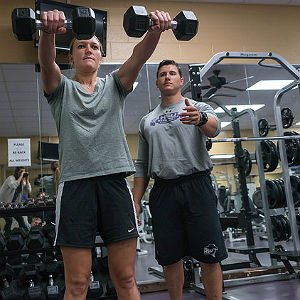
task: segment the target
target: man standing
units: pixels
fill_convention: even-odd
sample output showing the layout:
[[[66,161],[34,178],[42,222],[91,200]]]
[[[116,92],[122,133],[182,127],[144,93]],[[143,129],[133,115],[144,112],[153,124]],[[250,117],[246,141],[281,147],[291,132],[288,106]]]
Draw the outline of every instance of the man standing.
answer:
[[[220,261],[226,258],[227,254],[216,207],[217,201],[212,185],[210,174],[212,163],[206,148],[206,137],[215,137],[220,131],[219,121],[211,106],[204,103],[185,98],[180,94],[183,83],[182,73],[177,63],[172,60],[163,60],[158,67],[156,84],[161,94],[161,103],[151,112],[142,118],[139,131],[139,145],[133,194],[137,213],[140,213],[140,202],[148,185],[150,177],[154,179],[154,185],[150,193],[149,205],[152,216],[152,221],[155,244],[155,253],[158,263],[163,266],[164,274],[171,300],[181,300],[184,281],[184,276],[182,260],[183,256],[191,256],[199,261],[201,265],[201,275],[207,299],[222,299],[222,273],[220,265]]]

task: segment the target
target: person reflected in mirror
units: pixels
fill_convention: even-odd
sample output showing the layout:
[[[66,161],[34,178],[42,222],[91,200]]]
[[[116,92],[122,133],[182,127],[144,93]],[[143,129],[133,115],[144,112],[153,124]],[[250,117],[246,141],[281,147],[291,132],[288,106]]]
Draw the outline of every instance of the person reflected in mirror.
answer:
[[[135,281],[135,265],[138,231],[132,196],[126,178],[135,172],[134,164],[131,158],[124,131],[123,113],[126,96],[133,90],[133,85],[140,70],[153,53],[160,39],[162,32],[171,28],[171,16],[166,12],[156,10],[148,15],[154,23],[139,43],[135,46],[131,55],[119,68],[102,78],[97,77],[99,69],[103,61],[102,45],[96,36],[86,40],[73,39],[70,46],[70,62],[75,70],[73,78],[69,78],[62,73],[56,61],[55,34],[67,32],[64,27],[65,17],[63,12],[55,10],[41,13],[42,30],[39,42],[38,53],[44,92],[56,123],[59,139],[60,176],[56,204],[56,234],[55,244],[59,246],[63,255],[65,276],[65,291],[64,300],[86,299],[92,263],[91,250],[94,246],[97,230],[99,232],[108,250],[109,272],[119,300],[137,300],[141,298]]]
[[[41,228],[45,225],[45,221],[44,223],[41,216],[33,216],[28,219],[30,226],[30,228],[37,227],[37,228]]]
[[[58,185],[60,173],[60,168],[59,161],[55,161],[51,163],[50,168],[52,172],[52,174],[50,175],[46,175],[41,177],[40,180],[41,187],[44,191],[45,192],[45,196],[48,196],[53,199],[54,198],[56,198],[57,193],[58,189]]]
[[[29,197],[32,191],[31,185],[29,179],[29,173],[25,171],[25,167],[16,167],[13,175],[7,177],[0,189],[0,201],[6,205],[7,209],[12,208],[19,205]],[[4,227],[4,233],[9,234],[12,225],[13,219],[12,217],[4,217],[6,223]],[[29,229],[25,222],[23,216],[14,216],[14,219],[18,222],[19,226],[25,229]]]
[[[217,201],[210,176],[212,165],[206,146],[206,137],[216,137],[220,131],[220,122],[212,107],[205,103],[192,100],[183,96],[181,91],[184,81],[180,67],[174,60],[165,60],[159,63],[157,71],[156,85],[160,92],[161,102],[155,109],[142,118],[139,128],[138,141],[138,155],[135,163],[136,167],[133,194],[137,215],[140,211],[140,202],[147,188],[150,178],[154,179],[154,184],[149,197],[149,206],[152,217],[152,226],[155,245],[155,255],[159,264],[163,266],[164,275],[171,300],[181,300],[184,283],[184,272],[183,259],[187,256],[192,257],[201,263],[201,278],[204,286],[207,299],[221,300],[223,284],[220,262],[227,257],[227,253],[224,242],[217,209]]]

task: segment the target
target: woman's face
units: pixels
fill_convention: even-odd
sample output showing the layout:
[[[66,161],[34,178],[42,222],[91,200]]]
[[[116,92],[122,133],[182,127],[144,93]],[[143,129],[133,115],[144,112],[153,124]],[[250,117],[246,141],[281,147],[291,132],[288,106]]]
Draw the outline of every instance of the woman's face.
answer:
[[[92,72],[97,71],[102,60],[100,45],[98,39],[95,37],[89,40],[75,40],[73,46],[73,50],[71,56],[71,60],[74,66],[75,70],[83,73],[87,72],[88,73]]]

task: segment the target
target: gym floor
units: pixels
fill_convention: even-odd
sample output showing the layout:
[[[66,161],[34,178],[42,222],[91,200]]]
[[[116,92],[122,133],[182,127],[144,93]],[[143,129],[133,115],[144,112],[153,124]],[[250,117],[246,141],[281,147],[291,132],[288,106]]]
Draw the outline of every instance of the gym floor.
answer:
[[[298,275],[298,279],[276,280],[264,282],[252,283],[249,282],[242,285],[226,287],[223,299],[234,300],[255,300],[259,299],[264,300],[300,300],[300,280]],[[147,271],[150,268],[161,270],[154,257],[154,244],[150,244],[141,242],[141,250],[146,250],[147,253],[142,255],[138,255],[136,267],[136,276],[138,284],[142,293],[141,300],[165,300],[169,299],[167,291],[165,290],[164,279]],[[200,288],[196,291],[195,289],[184,290],[183,297],[184,300],[203,299],[207,298],[201,293]],[[228,264],[249,261],[248,255],[240,254],[229,252],[229,256],[227,260],[222,263]],[[256,256],[263,267],[271,267],[271,260],[268,253],[260,253]],[[227,247],[232,247],[236,248],[246,246],[246,241],[235,242],[231,242],[226,241]],[[255,245],[261,247],[267,247],[267,242],[256,238]],[[284,243],[283,247],[287,250],[292,249],[293,245],[291,241]],[[258,281],[262,281],[270,275],[260,275]],[[284,265],[280,262],[275,266],[282,266]],[[297,264],[292,262],[290,263],[297,268]]]

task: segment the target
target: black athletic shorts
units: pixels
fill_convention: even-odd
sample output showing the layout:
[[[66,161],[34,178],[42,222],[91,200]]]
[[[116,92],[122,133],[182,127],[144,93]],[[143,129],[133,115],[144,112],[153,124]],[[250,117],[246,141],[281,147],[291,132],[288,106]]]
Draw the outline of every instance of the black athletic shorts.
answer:
[[[98,231],[106,245],[112,243],[132,238],[138,237],[136,218],[134,206],[131,193],[124,174],[114,174],[110,175],[69,181],[60,184],[56,201],[56,237],[55,244],[61,246],[89,248],[94,247],[96,234]]]
[[[156,179],[153,187],[150,192],[149,205],[152,216],[152,224],[155,243],[155,255],[159,264],[163,266],[172,264],[177,262],[185,256],[191,256],[197,260],[204,263],[216,263],[228,257],[217,211],[217,199],[213,189],[210,174],[208,171],[193,174],[170,180]]]

